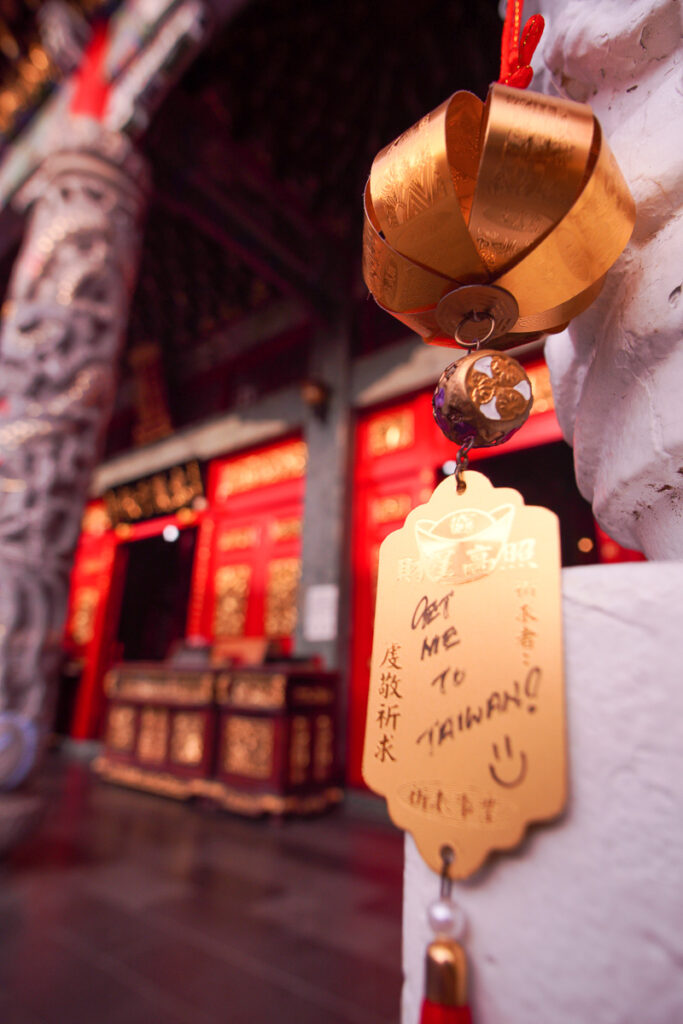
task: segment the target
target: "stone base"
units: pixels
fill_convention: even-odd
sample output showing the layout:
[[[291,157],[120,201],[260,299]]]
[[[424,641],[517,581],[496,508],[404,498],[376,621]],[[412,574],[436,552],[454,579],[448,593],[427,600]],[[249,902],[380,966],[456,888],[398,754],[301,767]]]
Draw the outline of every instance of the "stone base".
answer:
[[[683,1020],[683,801],[682,684],[683,644],[680,604],[683,587],[683,562],[579,567],[563,571],[563,602],[568,718],[570,793],[567,811],[558,823],[532,828],[516,852],[494,855],[475,877],[454,886],[453,898],[464,907],[469,922],[465,943],[470,963],[472,1015],[478,1024],[611,1024],[629,1021],[668,1024]],[[407,837],[404,906],[404,972],[403,1024],[417,1024],[423,987],[424,953],[430,937],[425,909],[438,895],[438,879],[426,866]]]

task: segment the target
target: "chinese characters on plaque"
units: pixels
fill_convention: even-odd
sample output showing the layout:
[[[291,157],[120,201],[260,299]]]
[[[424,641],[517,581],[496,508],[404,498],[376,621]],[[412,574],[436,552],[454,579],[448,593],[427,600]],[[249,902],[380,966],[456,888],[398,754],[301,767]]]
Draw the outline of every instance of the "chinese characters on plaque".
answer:
[[[441,866],[440,848],[447,842],[455,850],[454,877],[466,877],[477,869],[491,850],[513,847],[520,841],[528,824],[558,815],[566,799],[566,750],[560,606],[560,562],[558,518],[547,509],[525,505],[516,490],[495,489],[483,474],[467,472],[465,493],[458,494],[452,478],[441,483],[427,503],[410,513],[403,528],[386,537],[381,549],[363,771],[369,786],[386,797],[394,823],[411,832],[423,857],[437,871]]]

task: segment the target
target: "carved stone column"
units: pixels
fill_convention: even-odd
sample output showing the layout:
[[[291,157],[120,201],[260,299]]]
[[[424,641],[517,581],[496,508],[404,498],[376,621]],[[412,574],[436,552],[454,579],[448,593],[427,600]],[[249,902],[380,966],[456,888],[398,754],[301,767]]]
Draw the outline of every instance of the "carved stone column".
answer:
[[[83,125],[80,139],[69,149],[50,156],[21,192],[18,202],[30,212],[24,241],[13,273],[0,331],[0,660],[0,850],[10,845],[36,812],[39,800],[31,794],[30,782],[49,724],[67,598],[69,573],[88,485],[115,394],[117,363],[137,268],[146,177],[145,165],[124,136],[103,132],[91,123]]]

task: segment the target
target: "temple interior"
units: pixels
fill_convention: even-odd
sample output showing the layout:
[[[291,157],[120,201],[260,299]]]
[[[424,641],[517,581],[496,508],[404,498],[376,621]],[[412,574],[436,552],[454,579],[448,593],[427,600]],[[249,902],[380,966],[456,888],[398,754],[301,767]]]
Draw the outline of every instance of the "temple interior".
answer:
[[[434,383],[456,352],[423,342],[373,301],[361,277],[363,191],[375,153],[459,88],[484,97],[498,73],[501,24],[497,2],[344,0],[295,5],[286,0],[26,3],[0,0],[0,280],[6,309],[16,304],[27,219],[15,200],[45,156],[59,149],[53,125],[96,118],[63,107],[84,94],[82,56],[58,66],[56,55],[105,24],[110,26],[111,111],[130,108],[109,131],[123,135],[143,173],[125,171],[135,186],[141,244],[119,227],[120,194],[104,212],[108,267],[119,266],[132,298],[111,304],[110,397],[85,400],[110,409],[89,452],[72,456],[78,470],[61,478],[60,517],[73,523],[72,541],[57,549],[54,532],[44,537],[38,562],[66,554],[68,573],[50,695],[44,699],[48,745],[40,787],[48,806],[37,829],[4,863],[0,934],[6,949],[0,1016],[6,1024],[45,1024],[248,1021],[398,1022],[402,838],[362,779],[362,759],[379,546],[455,467],[456,447],[441,434],[431,413]],[[574,479],[572,456],[557,419],[540,335],[515,351],[531,380],[535,402],[529,420],[505,447],[472,451],[472,466],[560,516],[563,566],[638,559],[600,530]],[[78,384],[90,342],[77,332],[33,372],[29,398],[46,407]],[[84,290],[63,298],[64,282],[37,283],[30,298],[67,309],[102,300],[96,275],[78,268],[79,253],[64,255],[65,281],[72,263]],[[9,408],[13,376],[0,379],[3,423],[19,416]],[[39,481],[30,505],[8,509],[17,527],[42,501]],[[159,54],[181,13],[189,19],[180,43]],[[86,415],[78,411],[65,429],[78,440]],[[62,194],[92,172],[79,164]]]

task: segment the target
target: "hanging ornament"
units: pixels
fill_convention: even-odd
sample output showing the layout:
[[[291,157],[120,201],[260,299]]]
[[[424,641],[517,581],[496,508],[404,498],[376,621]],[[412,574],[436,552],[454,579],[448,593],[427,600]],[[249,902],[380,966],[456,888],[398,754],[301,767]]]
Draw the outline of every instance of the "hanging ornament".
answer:
[[[503,48],[502,76],[509,84],[492,84],[485,104],[469,92],[458,92],[376,155],[366,190],[363,268],[366,284],[380,306],[431,343],[459,346],[463,337],[501,349],[515,346],[542,332],[559,331],[598,296],[606,273],[627,244],[635,221],[635,204],[590,106],[511,87],[530,80],[529,58],[543,26],[533,19],[518,47],[512,34]],[[519,20],[519,2],[509,5]]]
[[[454,483],[448,478],[381,544],[363,769],[368,786],[385,797],[393,822],[411,833],[424,860],[442,876],[441,898],[429,910],[435,937],[428,947],[421,1024],[470,1024],[461,918],[450,896],[451,879],[471,876],[492,851],[517,847],[530,823],[556,818],[566,803],[566,734],[561,623],[559,523],[550,510],[525,505],[518,491],[494,488],[485,476],[467,469],[470,450],[502,444],[526,423],[534,396],[523,366],[502,351],[564,327],[598,296],[607,272],[628,243],[635,220],[634,202],[589,106],[522,90],[532,79],[530,61],[544,27],[537,15],[521,30],[521,0],[508,0],[502,45],[500,82],[492,84],[485,104],[468,92],[457,92],[376,156],[365,192],[364,278],[377,303],[428,341],[467,351],[442,373],[433,397],[434,418],[446,437],[458,445]]]

